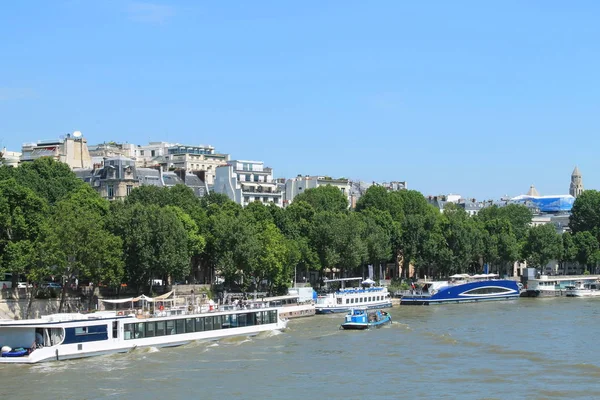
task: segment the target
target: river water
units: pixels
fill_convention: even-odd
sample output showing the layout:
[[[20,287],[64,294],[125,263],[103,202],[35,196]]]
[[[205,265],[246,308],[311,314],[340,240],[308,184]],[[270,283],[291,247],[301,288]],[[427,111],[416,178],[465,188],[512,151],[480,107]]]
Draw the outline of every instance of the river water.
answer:
[[[524,299],[502,302],[428,306],[402,306],[391,309],[394,324],[372,331],[339,331],[343,315],[318,316],[290,321],[287,331],[265,333],[257,336],[225,339],[215,342],[198,342],[177,348],[139,350],[126,354],[24,366],[0,366],[0,394],[1,399],[249,399],[394,399],[402,398],[487,399],[547,399],[600,398],[600,359],[597,352],[600,335],[600,299],[572,299],[568,298]]]

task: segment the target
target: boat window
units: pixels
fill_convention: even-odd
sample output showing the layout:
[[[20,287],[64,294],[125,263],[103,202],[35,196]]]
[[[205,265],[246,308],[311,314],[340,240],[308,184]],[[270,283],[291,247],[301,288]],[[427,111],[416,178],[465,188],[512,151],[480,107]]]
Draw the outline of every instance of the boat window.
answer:
[[[61,344],[64,338],[64,332],[63,328],[51,328],[50,331],[50,337],[51,345],[56,345]]]
[[[273,310],[268,312],[269,314],[269,323],[276,323],[277,321],[277,311]]]
[[[241,314],[237,316],[237,326],[244,327],[244,326],[248,326],[247,319],[247,314]]]
[[[235,314],[231,314],[230,316],[229,314],[229,320],[223,322],[223,327],[226,328],[235,327],[239,326],[239,316]],[[228,316],[224,316],[224,320],[226,317]]]
[[[201,332],[205,330],[204,318],[200,317],[196,318],[195,319],[195,331],[197,332]]]
[[[257,312],[256,315],[256,325],[260,325],[263,324],[263,319],[262,312]]]
[[[350,300],[348,299],[346,299],[346,304],[349,304]]]
[[[165,321],[158,321],[160,322],[156,322],[155,336],[164,336],[165,334]]]
[[[503,293],[512,292],[512,290],[507,288],[495,287],[482,287],[484,288],[479,288],[467,291],[467,292],[463,293],[469,295],[492,294],[499,294]]]
[[[221,315],[216,315],[218,316],[214,316],[213,325],[213,330],[223,329],[222,328],[223,319]]]
[[[135,324],[124,324],[124,339],[127,340],[131,339],[134,337],[133,334],[133,325]]]
[[[205,324],[205,330],[208,331],[213,330],[213,317],[211,316],[207,317],[206,316],[204,320]]]
[[[142,323],[138,323],[134,324],[134,336],[136,339],[145,337],[145,323],[141,322]]]
[[[254,313],[250,313],[246,314],[247,318],[246,317],[247,325],[248,326],[250,326],[257,325],[256,316],[258,314]]]
[[[167,320],[166,323],[166,330],[165,334],[168,335],[172,335],[176,333],[175,330],[175,321],[173,320]]]
[[[75,330],[75,335],[79,336],[80,335],[87,335],[87,327],[76,327]]]
[[[147,323],[146,324],[145,337],[154,337],[155,335],[155,323],[153,322],[149,322]]]
[[[183,319],[180,319],[176,320],[176,332],[177,334],[181,334],[186,333],[185,325],[185,321],[187,321]]]
[[[113,338],[118,338],[118,321],[113,321]]]
[[[186,328],[185,326],[186,333],[194,332],[195,331],[194,326],[194,319],[190,318],[189,318],[185,320],[185,322]]]

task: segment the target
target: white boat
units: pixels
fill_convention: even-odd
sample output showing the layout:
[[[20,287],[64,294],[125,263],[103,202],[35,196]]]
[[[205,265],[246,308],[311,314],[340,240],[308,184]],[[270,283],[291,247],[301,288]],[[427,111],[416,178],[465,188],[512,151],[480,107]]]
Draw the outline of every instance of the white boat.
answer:
[[[143,303],[140,309],[133,308],[122,311],[104,311],[87,314],[53,314],[38,319],[18,320],[0,320],[0,364],[15,363],[36,363],[45,361],[70,359],[117,353],[127,352],[139,347],[169,347],[183,345],[197,340],[216,339],[231,336],[255,335],[262,331],[281,330],[286,328],[287,320],[282,318],[277,308],[254,308],[219,310],[211,305],[189,304],[179,305],[172,299],[140,297],[111,302],[116,303]]]
[[[359,307],[366,308],[383,308],[392,307],[392,303],[390,295],[386,287],[378,286],[373,286],[374,282],[370,280],[363,281],[364,287],[350,288],[343,288],[344,282],[351,281],[362,280],[362,278],[342,278],[338,279],[325,280],[326,285],[332,282],[341,282],[342,288],[334,292],[318,296],[316,306],[316,314],[323,314],[345,312],[349,312],[351,309]]]
[[[591,282],[577,281],[574,285],[570,285],[565,288],[566,296],[571,297],[600,297],[600,282]]]
[[[282,295],[284,296],[266,297],[261,300],[269,307],[274,307],[279,309],[279,315],[283,318],[290,319],[295,318],[306,317],[315,315],[316,311],[315,305],[312,300],[300,301],[298,295]]]
[[[525,287],[521,294],[522,297],[542,297],[565,296],[566,294],[567,286],[574,286],[577,282],[581,282],[585,283],[598,281],[599,277],[591,275],[558,275],[554,276],[542,275],[535,279],[529,278],[525,283]]]

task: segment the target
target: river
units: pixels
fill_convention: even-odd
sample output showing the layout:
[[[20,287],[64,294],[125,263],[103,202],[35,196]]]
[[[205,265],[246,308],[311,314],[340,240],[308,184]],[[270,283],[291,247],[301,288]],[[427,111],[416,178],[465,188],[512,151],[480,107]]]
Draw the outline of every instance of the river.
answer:
[[[2,399],[165,399],[397,399],[401,398],[520,399],[600,398],[600,360],[596,351],[600,330],[600,299],[549,298],[545,299],[522,299],[500,302],[429,306],[402,306],[391,309],[394,324],[372,331],[343,331],[338,329],[344,315],[319,316],[291,321],[286,332],[271,332],[252,337],[231,338],[213,342],[198,342],[177,348],[139,350],[126,354],[25,366],[0,366],[0,391]]]

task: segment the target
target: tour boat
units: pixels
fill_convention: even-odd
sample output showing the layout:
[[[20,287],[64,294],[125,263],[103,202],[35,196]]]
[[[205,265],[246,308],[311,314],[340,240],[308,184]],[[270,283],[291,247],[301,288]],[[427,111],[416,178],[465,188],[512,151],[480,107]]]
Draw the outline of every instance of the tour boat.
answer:
[[[381,310],[372,310],[365,308],[356,308],[351,310],[345,317],[345,322],[340,327],[345,330],[361,330],[380,327],[391,322],[391,317],[389,313]]]
[[[531,278],[527,279],[525,289],[520,296],[527,297],[548,297],[563,296],[567,295],[567,287],[574,286],[579,282],[584,283],[592,283],[598,281],[600,277],[593,275],[555,275],[551,276],[547,275],[541,275],[536,278]]]
[[[498,279],[498,274],[484,274],[471,276],[467,274],[457,274],[450,277],[450,279],[445,281],[426,281],[419,284],[420,288],[414,288],[411,294],[403,296],[400,301],[400,305],[424,305],[448,303],[456,303],[512,299],[520,297],[520,290],[518,282],[512,280],[502,279]]]
[[[215,339],[231,336],[255,335],[262,331],[281,330],[286,328],[287,320],[281,316],[278,308],[269,307],[259,308],[240,308],[221,310],[211,304],[200,304],[192,302],[178,306],[176,300],[164,297],[150,298],[142,295],[136,298],[108,301],[114,303],[143,303],[141,308],[131,308],[121,311],[102,311],[86,314],[75,313],[67,314],[55,314],[36,319],[18,320],[0,320],[0,363],[35,363],[45,361],[71,359],[117,353],[127,352],[139,347],[172,347],[186,344],[196,340]]]
[[[343,312],[347,312],[354,308],[358,307],[371,308],[371,309],[392,307],[391,297],[386,287],[373,286],[375,282],[371,280],[366,280],[362,282],[365,287],[353,288],[343,288],[344,283],[348,281],[361,280],[363,278],[343,278],[337,279],[326,280],[325,283],[338,282],[342,282],[342,288],[332,293],[317,296],[316,309],[316,314],[323,314]]]
[[[565,293],[567,297],[600,297],[600,283],[597,281],[590,282],[578,281],[573,285],[566,286]]]
[[[289,319],[312,316],[316,313],[314,301],[310,300],[300,301],[298,295],[282,295],[284,296],[266,297],[260,300],[270,307],[275,307],[279,309],[279,315],[283,318]]]

